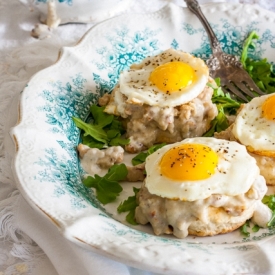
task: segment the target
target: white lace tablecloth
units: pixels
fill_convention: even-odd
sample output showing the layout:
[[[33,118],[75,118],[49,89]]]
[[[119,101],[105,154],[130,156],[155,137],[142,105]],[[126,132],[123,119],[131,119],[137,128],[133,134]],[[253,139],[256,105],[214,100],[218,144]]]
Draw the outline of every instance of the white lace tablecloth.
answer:
[[[13,145],[9,136],[9,130],[16,122],[18,96],[32,75],[38,71],[54,63],[57,58],[59,49],[63,46],[74,45],[93,24],[73,24],[63,25],[54,30],[47,39],[39,40],[33,38],[30,34],[35,24],[38,23],[39,13],[32,5],[33,0],[0,0],[0,127],[0,252],[0,275],[15,275],[19,274],[30,275],[100,275],[104,274],[121,275],[148,275],[153,273],[132,268],[85,250],[64,239],[49,221],[44,219],[27,204],[17,189],[11,171],[11,161],[14,151]],[[157,10],[166,4],[166,0],[140,0],[131,2],[125,12],[148,12]],[[227,2],[258,4],[264,8],[275,11],[275,1],[267,0],[232,0]],[[201,1],[199,3],[214,2],[225,2],[225,1]],[[183,5],[183,1],[173,0],[177,4]]]

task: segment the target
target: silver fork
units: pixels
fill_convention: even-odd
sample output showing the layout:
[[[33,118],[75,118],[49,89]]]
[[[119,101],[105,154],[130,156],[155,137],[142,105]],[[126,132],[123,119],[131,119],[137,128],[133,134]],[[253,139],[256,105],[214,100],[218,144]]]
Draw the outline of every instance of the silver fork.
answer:
[[[199,3],[195,0],[185,0],[186,3],[189,10],[195,14],[201,22],[207,32],[212,50],[212,56],[206,62],[209,68],[211,77],[215,78],[220,77],[221,85],[224,91],[229,93],[235,97],[238,97],[247,102],[249,101],[249,98],[253,98],[260,95],[264,95],[265,93],[261,91],[243,67],[237,56],[230,55],[222,51],[221,46],[214,32],[206,18],[202,12],[200,8]]]

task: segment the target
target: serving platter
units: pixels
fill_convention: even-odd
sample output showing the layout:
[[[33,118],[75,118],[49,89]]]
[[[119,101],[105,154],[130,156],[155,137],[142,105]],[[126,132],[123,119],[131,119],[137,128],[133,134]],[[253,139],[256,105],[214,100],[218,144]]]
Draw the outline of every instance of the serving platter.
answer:
[[[275,229],[262,229],[246,238],[238,230],[232,233],[211,237],[188,237],[182,240],[167,236],[155,236],[149,226],[132,226],[125,221],[125,215],[118,214],[116,210],[119,203],[132,194],[132,186],[140,187],[140,183],[123,183],[123,191],[116,202],[103,206],[97,201],[94,190],[85,188],[81,181],[84,172],[80,165],[76,150],[80,134],[72,120],[72,115],[85,120],[89,112],[89,106],[105,93],[110,93],[117,82],[120,71],[128,68],[133,63],[139,62],[146,57],[170,48],[186,51],[204,59],[210,57],[211,51],[207,36],[198,20],[188,9],[169,4],[158,12],[150,14],[135,14],[123,15],[106,21],[93,27],[75,47],[63,47],[56,63],[34,75],[27,84],[21,96],[19,110],[18,124],[10,130],[16,147],[16,154],[13,164],[13,170],[20,191],[33,208],[50,219],[63,236],[79,245],[129,265],[143,269],[164,274],[205,274],[205,270],[210,274],[232,274],[236,273],[275,274],[275,268],[272,264],[272,253],[274,253]],[[253,29],[261,36],[254,49],[249,52],[250,56],[256,58],[266,57],[269,61],[275,61],[275,32],[271,29],[275,22],[275,14],[253,5],[221,3],[204,5],[202,9],[212,26],[225,51],[231,54],[241,55],[243,41]]]

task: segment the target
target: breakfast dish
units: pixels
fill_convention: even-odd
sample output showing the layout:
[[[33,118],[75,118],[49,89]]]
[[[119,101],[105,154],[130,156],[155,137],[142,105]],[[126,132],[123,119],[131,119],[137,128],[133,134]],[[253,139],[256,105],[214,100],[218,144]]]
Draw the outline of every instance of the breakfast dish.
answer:
[[[89,112],[89,106],[98,103],[98,99],[113,91],[118,82],[120,72],[128,70],[133,63],[139,64],[148,56],[155,56],[170,48],[183,51],[205,60],[211,53],[206,34],[203,31],[200,23],[188,10],[170,4],[157,13],[137,15],[123,15],[97,25],[88,32],[76,46],[63,48],[58,60],[54,65],[34,75],[23,91],[20,103],[18,124],[10,131],[16,145],[16,156],[14,161],[13,170],[18,183],[18,188],[30,205],[51,221],[61,235],[80,246],[132,266],[158,273],[181,274],[183,265],[186,272],[203,275],[205,270],[214,275],[230,273],[246,273],[265,274],[271,270],[272,257],[274,249],[275,228],[261,228],[257,233],[248,228],[250,235],[242,236],[239,230],[210,237],[188,236],[183,239],[175,238],[171,235],[156,236],[149,225],[131,225],[125,222],[126,213],[118,214],[117,209],[121,202],[134,195],[133,188],[141,188],[141,183],[125,182],[121,184],[123,188],[116,201],[105,205],[99,202],[94,189],[85,187],[82,181],[85,174],[78,157],[77,148],[80,142],[80,132],[71,119],[76,116],[86,122]],[[224,3],[203,6],[203,13],[209,18],[225,49],[231,54],[240,55],[243,41],[251,30],[255,29],[261,38],[254,56],[264,57],[274,62],[275,50],[273,46],[275,34],[268,26],[275,21],[274,14],[252,5],[235,5]],[[268,187],[269,194],[274,194],[272,188]],[[123,162],[128,163],[126,157]]]
[[[244,145],[245,145],[248,151],[256,160],[262,174],[265,178],[268,185],[275,185],[275,173],[274,169],[275,159],[275,144],[274,140],[275,122],[274,123],[275,117],[274,108],[275,98],[274,94],[267,95],[255,98],[248,103],[242,105],[234,122],[227,130],[216,135],[216,137],[222,138],[226,138],[231,140],[235,140]]]
[[[145,168],[147,176],[138,194],[138,206],[136,210],[136,220],[142,224],[151,223],[155,234],[172,234],[179,238],[185,238],[188,234],[200,236],[210,236],[222,233],[231,232],[245,223],[251,217],[257,225],[265,228],[272,215],[271,210],[265,205],[261,201],[267,190],[264,178],[260,174],[255,159],[248,154],[245,147],[235,142],[212,138],[197,138],[185,139],[181,142],[165,146],[146,158]],[[244,175],[243,171],[248,171]]]
[[[126,135],[130,139],[130,143],[125,146],[126,151],[132,153],[136,153],[146,149],[157,143],[174,143],[188,137],[202,136],[210,127],[210,122],[214,119],[217,114],[217,109],[211,100],[213,93],[213,89],[206,84],[215,82],[209,76],[209,71],[203,60],[186,53],[172,49],[168,49],[155,56],[150,56],[146,58],[140,63],[132,65],[128,71],[122,71],[120,75],[118,83],[110,95],[105,95],[99,99],[99,105],[106,105],[105,112],[122,117],[126,128]]]
[[[98,145],[97,140],[115,129],[124,126],[129,140],[124,140],[125,149],[132,154],[156,145],[162,148],[152,153],[152,149],[139,168],[127,166],[129,176],[125,179],[145,180],[140,190],[136,192],[136,207],[132,209],[136,217],[130,223],[146,224],[151,223],[155,235],[172,234],[178,238],[184,238],[189,235],[210,236],[230,232],[240,227],[251,219],[255,225],[265,229],[272,218],[272,211],[262,200],[267,192],[266,182],[250,152],[256,153],[255,148],[263,143],[272,144],[272,123],[275,117],[273,107],[274,94],[256,98],[247,104],[243,104],[233,124],[223,132],[215,134],[217,138],[201,137],[209,128],[218,115],[217,105],[212,102],[212,98],[217,96],[218,85],[211,79],[204,61],[185,52],[168,49],[157,55],[147,57],[140,63],[131,65],[129,70],[121,72],[118,82],[111,94],[106,94],[97,101],[102,107],[91,105],[91,122],[87,124],[74,118],[77,126],[84,130],[82,140],[91,146],[79,144],[78,149],[82,166],[88,174],[83,182],[87,186],[99,189],[93,182],[101,180],[98,176],[106,177],[114,164],[123,163],[124,151],[121,146],[114,146],[114,140],[107,140]],[[236,137],[227,139],[240,142],[224,140],[221,136],[232,136],[237,131]],[[261,150],[258,155],[270,155],[273,151]],[[100,138],[95,131],[101,124],[103,126]],[[103,194],[97,196],[105,205],[109,199],[103,199]],[[133,177],[133,171],[142,175]],[[159,142],[171,144],[163,147]],[[272,173],[266,175],[273,180]],[[255,134],[261,142],[255,141]],[[112,123],[116,116],[116,124]],[[225,95],[222,100],[228,100]],[[246,143],[241,145],[241,139]],[[254,143],[253,147],[246,145]],[[103,193],[108,193],[107,187]],[[239,102],[234,102],[239,107]]]

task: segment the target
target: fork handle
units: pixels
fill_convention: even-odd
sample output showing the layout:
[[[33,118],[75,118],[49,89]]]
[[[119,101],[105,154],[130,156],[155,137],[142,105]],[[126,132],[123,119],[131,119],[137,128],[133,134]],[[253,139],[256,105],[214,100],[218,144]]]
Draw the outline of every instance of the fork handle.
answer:
[[[206,31],[209,38],[213,54],[214,56],[216,53],[220,53],[222,52],[220,44],[213,30],[208,21],[202,12],[200,7],[198,1],[194,0],[183,0],[186,2],[188,9],[196,15],[203,25]]]

